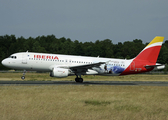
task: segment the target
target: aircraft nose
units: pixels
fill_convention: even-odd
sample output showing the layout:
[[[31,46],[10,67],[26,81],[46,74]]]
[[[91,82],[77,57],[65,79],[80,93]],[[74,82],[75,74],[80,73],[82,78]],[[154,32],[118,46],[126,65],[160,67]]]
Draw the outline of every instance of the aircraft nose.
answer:
[[[5,59],[1,62],[3,64],[1,65],[7,66],[7,60]]]

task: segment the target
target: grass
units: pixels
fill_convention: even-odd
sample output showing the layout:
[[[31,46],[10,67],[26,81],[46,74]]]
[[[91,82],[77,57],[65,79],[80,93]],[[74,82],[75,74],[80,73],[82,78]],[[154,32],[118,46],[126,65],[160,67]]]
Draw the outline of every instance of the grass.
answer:
[[[112,120],[110,119],[116,120],[120,119],[125,120],[164,120],[168,119],[168,87],[164,86],[124,86],[92,85],[47,85],[31,86],[25,85],[21,86],[17,85],[10,85],[8,86],[0,86],[0,119],[5,120],[67,120]],[[104,80],[109,81],[117,81],[115,80],[124,81],[167,81],[168,75],[144,75],[140,74],[140,75],[121,76],[115,77],[95,76],[85,76],[83,77],[85,81],[91,80],[102,81]],[[51,78],[48,74],[44,73],[26,73],[26,80],[65,80],[74,80],[75,76],[60,79],[56,78]],[[19,80],[22,74],[20,73],[0,73],[0,80]]]
[[[44,120],[48,119],[49,120],[66,120],[64,119],[73,120],[82,120],[89,119],[94,120],[101,119],[99,120],[110,119],[121,119],[125,120],[130,119],[136,119],[140,120],[145,119],[150,120],[164,120],[168,119],[168,92],[168,87],[144,86],[85,86],[62,85],[58,86],[0,86],[0,119],[7,120],[11,119],[14,120],[38,120],[36,119]]]

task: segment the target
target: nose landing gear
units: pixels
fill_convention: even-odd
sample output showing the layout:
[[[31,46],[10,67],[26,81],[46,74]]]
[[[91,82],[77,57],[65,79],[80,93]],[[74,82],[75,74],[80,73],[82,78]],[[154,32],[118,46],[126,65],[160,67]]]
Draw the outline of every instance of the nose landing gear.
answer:
[[[23,76],[21,78],[23,81],[25,78],[26,70],[23,71]]]

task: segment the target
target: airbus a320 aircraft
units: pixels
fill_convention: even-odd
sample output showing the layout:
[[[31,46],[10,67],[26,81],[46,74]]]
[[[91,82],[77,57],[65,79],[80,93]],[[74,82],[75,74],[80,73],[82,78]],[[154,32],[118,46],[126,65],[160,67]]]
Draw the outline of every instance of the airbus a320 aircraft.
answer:
[[[17,53],[13,54],[9,57],[3,60],[2,63],[5,66],[14,69],[20,69],[24,70],[23,74],[22,79],[25,79],[25,76],[26,70],[31,71],[43,71],[50,72],[50,76],[52,77],[56,77],[60,78],[65,77],[72,75],[76,75],[75,81],[78,82],[83,82],[83,78],[81,78],[81,75],[105,75],[110,76],[119,75],[117,76],[132,74],[136,74],[150,71],[156,69],[164,69],[165,65],[160,64],[156,62],[164,39],[164,37],[156,36],[135,58],[129,60],[123,59],[103,58],[97,57],[75,56],[71,55],[49,54],[44,53],[24,52]]]

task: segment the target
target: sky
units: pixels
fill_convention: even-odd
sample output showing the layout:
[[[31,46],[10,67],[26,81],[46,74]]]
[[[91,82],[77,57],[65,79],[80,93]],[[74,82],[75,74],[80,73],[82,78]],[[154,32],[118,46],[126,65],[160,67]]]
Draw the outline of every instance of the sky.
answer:
[[[149,42],[156,36],[164,36],[166,41],[168,39],[168,0],[0,0],[0,37],[7,34],[9,35],[14,34],[17,38],[22,36],[26,38],[32,37],[35,38],[39,36],[55,35],[57,38],[65,37],[66,38],[70,38],[72,41],[77,40],[81,42],[88,42],[92,41],[110,39],[115,45],[119,42],[131,41],[135,39],[141,39],[145,43]]]

